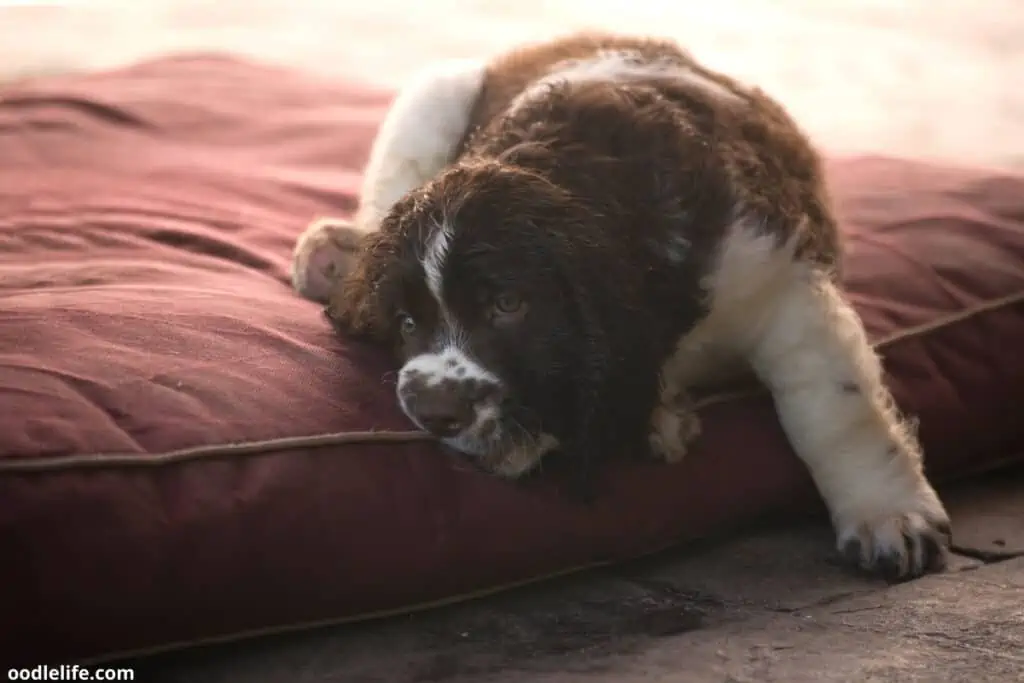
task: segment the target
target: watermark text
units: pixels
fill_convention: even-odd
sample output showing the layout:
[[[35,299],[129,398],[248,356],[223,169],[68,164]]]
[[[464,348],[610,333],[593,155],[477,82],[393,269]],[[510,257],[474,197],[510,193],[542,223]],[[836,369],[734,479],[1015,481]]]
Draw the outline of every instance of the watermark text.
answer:
[[[64,665],[54,666],[38,665],[34,667],[13,668],[7,669],[7,681],[135,681],[135,673],[133,669],[127,668],[88,668],[78,665]]]

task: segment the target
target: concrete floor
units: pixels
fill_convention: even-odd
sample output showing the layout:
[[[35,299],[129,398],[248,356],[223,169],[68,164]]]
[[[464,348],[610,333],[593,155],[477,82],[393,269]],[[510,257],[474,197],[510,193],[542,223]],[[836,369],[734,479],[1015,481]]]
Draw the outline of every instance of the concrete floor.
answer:
[[[954,521],[956,550],[947,572],[894,587],[843,572],[830,554],[831,536],[826,524],[811,521],[781,525],[620,567],[602,570],[419,615],[167,655],[133,664],[153,683],[424,683],[836,683],[873,682],[1010,683],[1024,678],[1024,470],[991,477],[944,492]]]

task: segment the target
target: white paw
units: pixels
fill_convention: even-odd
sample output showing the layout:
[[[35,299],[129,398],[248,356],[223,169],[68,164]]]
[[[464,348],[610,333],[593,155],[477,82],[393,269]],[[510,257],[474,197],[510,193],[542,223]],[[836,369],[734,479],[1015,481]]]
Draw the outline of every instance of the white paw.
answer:
[[[840,520],[836,523],[837,547],[847,561],[859,568],[892,581],[900,581],[915,578],[927,573],[940,571],[944,568],[951,537],[950,519],[934,490],[922,476],[916,490],[899,501],[893,501],[882,509],[869,510],[865,513]]]
[[[326,303],[335,282],[351,270],[358,256],[361,233],[348,221],[335,218],[320,218],[311,223],[298,239],[293,254],[291,276],[294,289],[305,298],[321,303]]]
[[[699,417],[692,409],[688,401],[681,397],[676,397],[669,402],[664,400],[655,407],[651,419],[651,430],[648,437],[651,450],[655,456],[668,463],[678,463],[686,454],[689,442],[699,435],[701,428]]]

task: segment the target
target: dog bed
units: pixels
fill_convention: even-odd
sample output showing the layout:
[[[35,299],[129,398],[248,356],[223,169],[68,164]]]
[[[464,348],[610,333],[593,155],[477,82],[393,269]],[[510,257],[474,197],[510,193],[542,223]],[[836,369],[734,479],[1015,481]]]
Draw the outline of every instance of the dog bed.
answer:
[[[610,466],[603,495],[590,507],[567,501],[554,475],[519,486],[476,472],[413,430],[393,402],[394,366],[384,351],[333,336],[316,305],[296,297],[287,281],[293,239],[313,216],[351,213],[361,166],[390,94],[224,57],[163,59],[112,72],[23,82],[0,90],[0,558],[0,660],[7,664],[57,663],[403,612],[589,566],[635,557],[795,507],[819,507],[811,482],[785,441],[766,393],[752,386],[703,398],[704,435],[680,466],[624,461]],[[900,408],[918,419],[930,474],[941,483],[1024,457],[1024,177],[986,169],[953,168],[895,158],[829,159],[828,170],[849,247],[844,283],[881,352]]]

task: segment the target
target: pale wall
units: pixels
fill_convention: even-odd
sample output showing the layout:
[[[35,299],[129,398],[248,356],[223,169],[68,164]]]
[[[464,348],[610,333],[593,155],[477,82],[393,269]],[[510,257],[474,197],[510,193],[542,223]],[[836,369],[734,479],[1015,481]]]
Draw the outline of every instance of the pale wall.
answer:
[[[463,0],[364,0],[84,0],[33,7],[10,7],[11,0],[0,0],[0,74],[51,68],[102,68],[174,51],[227,50],[270,61],[389,84],[398,84],[415,66],[431,56],[484,54],[514,42],[581,26],[602,26],[674,36],[711,64],[767,88],[786,104],[818,141],[834,152],[885,152],[1024,167],[1024,2],[1020,0],[681,0],[666,3],[647,0],[511,0],[503,1]]]

